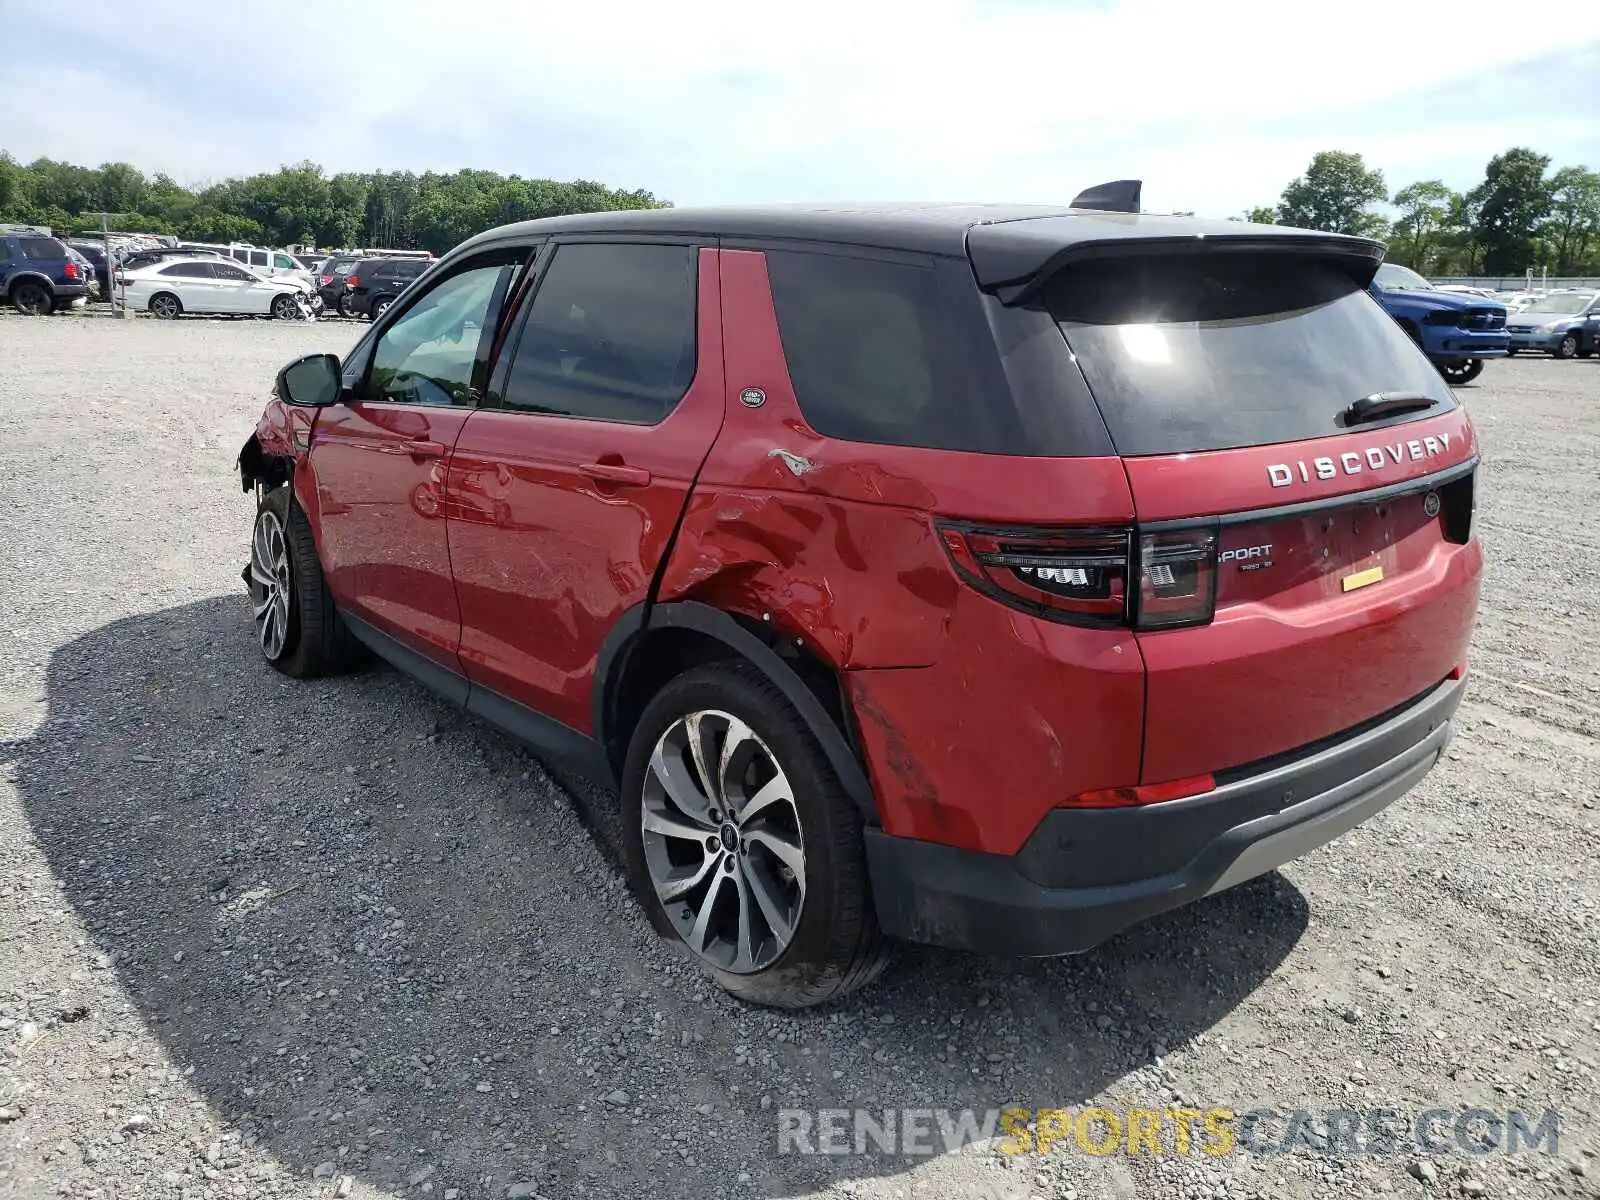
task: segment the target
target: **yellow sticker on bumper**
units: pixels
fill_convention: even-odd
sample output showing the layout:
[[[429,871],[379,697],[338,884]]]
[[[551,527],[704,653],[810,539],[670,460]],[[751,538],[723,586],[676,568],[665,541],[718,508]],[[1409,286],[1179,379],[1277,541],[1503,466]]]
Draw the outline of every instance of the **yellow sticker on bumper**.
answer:
[[[1342,591],[1349,592],[1379,582],[1384,578],[1384,572],[1382,566],[1377,566],[1345,576],[1341,581]]]

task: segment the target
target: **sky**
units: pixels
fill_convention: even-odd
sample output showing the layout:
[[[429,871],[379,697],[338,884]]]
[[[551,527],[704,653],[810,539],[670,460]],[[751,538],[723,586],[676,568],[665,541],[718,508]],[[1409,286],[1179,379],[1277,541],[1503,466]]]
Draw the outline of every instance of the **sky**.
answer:
[[[1145,209],[1227,216],[1275,199],[1321,148],[1355,151],[1383,170],[1391,191],[1424,177],[1471,187],[1492,155],[1516,144],[1600,170],[1600,22],[1574,28],[1568,19],[1509,20],[1505,0],[1454,0],[1448,5],[1350,0],[1312,6],[1292,0],[812,0],[796,5],[740,0],[182,0],[0,0],[0,39],[26,51],[0,53],[0,147],[25,162],[41,155],[91,165],[120,160],[194,185],[310,159],[328,170],[474,168],[648,190],[677,204],[928,199],[1064,203],[1084,187],[1113,178],[1142,178]],[[49,64],[48,94],[40,93],[39,62]]]

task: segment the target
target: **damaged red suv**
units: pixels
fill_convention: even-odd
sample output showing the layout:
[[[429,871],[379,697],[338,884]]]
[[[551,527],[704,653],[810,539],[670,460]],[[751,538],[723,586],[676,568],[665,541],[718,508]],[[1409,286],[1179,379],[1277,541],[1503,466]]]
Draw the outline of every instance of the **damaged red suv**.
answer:
[[[1020,956],[1086,951],[1136,921],[1256,876],[1337,836],[1399,797],[1433,766],[1452,731],[1483,564],[1473,530],[1476,445],[1469,418],[1424,356],[1366,292],[1383,250],[1367,239],[1137,213],[1136,185],[1102,189],[1067,208],[938,205],[677,209],[561,217],[494,229],[459,246],[406,292],[345,358],[317,354],[289,364],[238,465],[259,506],[246,578],[264,656],[289,676],[323,675],[369,649],[558,764],[609,782],[620,796],[628,871],[648,917],[737,996],[784,1007],[820,1003],[872,980],[895,938]]]

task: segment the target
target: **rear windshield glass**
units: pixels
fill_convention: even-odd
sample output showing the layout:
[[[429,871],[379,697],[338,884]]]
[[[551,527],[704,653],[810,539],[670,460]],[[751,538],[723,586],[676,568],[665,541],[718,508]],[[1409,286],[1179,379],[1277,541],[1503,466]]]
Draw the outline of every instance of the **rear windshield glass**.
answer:
[[[1088,383],[1120,455],[1168,454],[1279,443],[1340,433],[1339,414],[1354,401],[1377,392],[1424,392],[1440,402],[1417,419],[1455,406],[1449,387],[1401,329],[1349,276],[1330,264],[1282,255],[1226,254],[1105,259],[1063,269],[1039,300],[1058,324]]]

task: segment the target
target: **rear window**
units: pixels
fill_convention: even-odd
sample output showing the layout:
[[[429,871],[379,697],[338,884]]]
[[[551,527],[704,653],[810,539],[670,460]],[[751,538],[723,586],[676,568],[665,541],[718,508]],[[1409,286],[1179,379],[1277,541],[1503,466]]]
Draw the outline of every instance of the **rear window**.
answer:
[[[66,245],[55,238],[37,237],[20,237],[18,241],[22,257],[29,260],[52,260],[65,259],[69,257]]]
[[[1283,255],[1231,254],[1107,258],[1065,268],[1037,301],[1058,324],[1083,373],[1120,455],[1155,455],[1272,444],[1340,433],[1339,416],[1353,401],[1376,392],[1424,392],[1440,404],[1412,420],[1454,408],[1451,390],[1397,324],[1347,275],[1329,263]]]

